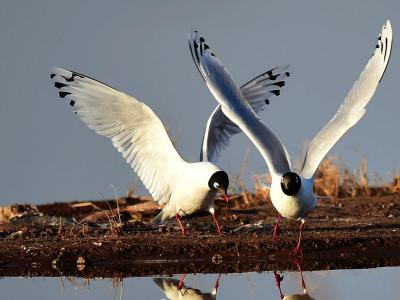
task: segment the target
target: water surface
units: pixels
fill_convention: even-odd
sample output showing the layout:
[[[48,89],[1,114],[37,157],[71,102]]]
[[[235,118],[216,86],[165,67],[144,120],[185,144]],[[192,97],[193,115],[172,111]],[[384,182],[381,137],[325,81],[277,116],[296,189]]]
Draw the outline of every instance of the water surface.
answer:
[[[217,294],[213,295],[215,282],[218,278],[218,274],[187,274],[180,292],[177,287],[181,275],[170,277],[142,277],[118,279],[89,279],[70,277],[48,278],[0,278],[1,299],[27,299],[31,300],[44,299],[166,299],[281,299],[279,291],[276,285],[274,272],[264,272],[261,273],[221,274]],[[301,287],[301,274],[297,272],[277,272],[284,277],[281,282],[281,289],[286,299],[359,299],[367,300],[371,299],[398,299],[400,292],[400,267],[386,268],[303,272],[306,291]],[[294,298],[293,295],[301,295],[301,298]],[[167,296],[160,286],[167,290]]]

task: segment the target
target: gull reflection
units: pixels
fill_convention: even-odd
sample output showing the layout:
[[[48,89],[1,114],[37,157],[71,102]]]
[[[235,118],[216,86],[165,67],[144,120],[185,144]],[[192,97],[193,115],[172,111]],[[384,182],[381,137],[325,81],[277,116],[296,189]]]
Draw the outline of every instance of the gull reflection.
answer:
[[[192,300],[212,300],[216,299],[216,296],[219,285],[219,280],[222,274],[219,274],[215,282],[214,287],[211,292],[204,293],[198,289],[194,289],[188,286],[185,286],[184,281],[187,274],[183,274],[180,278],[180,280],[175,279],[171,278],[154,278],[153,280],[164,292],[167,298],[171,300],[179,299]]]
[[[296,261],[295,263],[297,267],[300,274],[301,280],[301,288],[303,289],[303,293],[301,294],[284,295],[283,291],[282,293],[281,285],[280,285],[284,277],[285,276],[281,275],[276,271],[274,271],[275,281],[275,283],[278,289],[280,294],[280,298],[286,300],[315,300],[308,293],[305,282],[303,276],[301,267],[300,262]]]

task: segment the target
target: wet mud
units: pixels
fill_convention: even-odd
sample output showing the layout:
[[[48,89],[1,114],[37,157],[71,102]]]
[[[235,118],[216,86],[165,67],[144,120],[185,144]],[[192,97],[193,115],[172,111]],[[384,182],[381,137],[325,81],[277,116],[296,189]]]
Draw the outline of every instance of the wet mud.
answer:
[[[58,276],[115,277],[165,275],[180,273],[223,273],[296,269],[296,261],[301,260],[303,270],[317,270],[347,268],[362,268],[400,265],[400,197],[396,195],[371,197],[320,200],[317,208],[306,220],[302,243],[303,257],[295,257],[289,253],[297,243],[299,222],[286,220],[281,220],[281,232],[277,242],[272,237],[276,212],[268,200],[251,199],[252,206],[241,205],[255,195],[246,195],[233,200],[228,204],[217,200],[217,214],[225,236],[218,236],[209,213],[202,213],[183,219],[187,229],[187,236],[181,236],[178,225],[173,220],[165,226],[153,226],[148,222],[159,212],[159,207],[147,198],[130,198],[115,200],[50,204],[37,206],[17,205],[1,208],[3,222],[0,226],[0,276]]]

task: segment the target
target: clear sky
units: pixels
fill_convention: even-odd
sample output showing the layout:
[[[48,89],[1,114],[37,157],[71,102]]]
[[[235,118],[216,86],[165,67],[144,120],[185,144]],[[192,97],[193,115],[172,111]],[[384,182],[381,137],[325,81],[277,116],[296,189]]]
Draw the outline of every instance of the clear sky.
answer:
[[[178,141],[178,150],[185,159],[192,161],[198,160],[205,123],[216,103],[201,79],[191,59],[187,43],[188,32],[193,28],[199,29],[239,85],[271,67],[290,64],[292,75],[282,95],[274,100],[261,117],[282,140],[293,158],[298,158],[304,152],[304,146],[330,119],[359,75],[373,51],[378,33],[386,19],[391,19],[394,35],[394,43],[391,61],[386,73],[364,118],[341,140],[330,153],[339,156],[348,167],[358,166],[362,157],[367,160],[369,172],[377,172],[382,176],[400,167],[399,149],[400,143],[398,132],[400,104],[398,96],[400,57],[397,50],[397,38],[400,31],[400,4],[399,0],[317,1],[189,1],[93,1],[38,1],[0,1],[0,82],[1,88],[0,111],[0,204],[19,202],[37,203],[42,202],[113,197],[114,193],[109,184],[114,184],[119,195],[125,194],[129,186],[136,187],[139,193],[146,193],[133,172],[107,139],[96,135],[71,113],[68,106],[60,100],[49,78],[50,68],[54,66],[70,68],[98,79],[140,99],[153,109]],[[264,161],[245,135],[234,137],[218,164],[233,175],[239,173],[247,148],[251,151],[246,177],[267,171]]]

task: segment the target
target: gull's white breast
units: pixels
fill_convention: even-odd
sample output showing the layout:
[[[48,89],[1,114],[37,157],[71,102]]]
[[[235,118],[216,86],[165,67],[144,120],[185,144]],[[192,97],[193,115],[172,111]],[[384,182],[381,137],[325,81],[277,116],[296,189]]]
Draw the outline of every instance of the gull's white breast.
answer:
[[[179,214],[183,216],[191,214],[200,209],[208,208],[214,205],[214,201],[217,195],[216,191],[210,190],[208,182],[211,177],[215,172],[220,171],[215,165],[207,162],[200,162],[198,163],[188,163],[184,168],[179,171],[179,173],[174,180],[175,184],[173,192],[164,210],[170,212],[170,217],[172,217],[180,210]]]
[[[291,219],[299,219],[304,217],[315,208],[316,202],[315,197],[313,193],[313,181],[305,178],[301,178],[301,182],[302,182],[300,190],[295,196],[289,196],[283,193],[280,183],[280,179],[272,181],[270,197],[272,202],[274,206],[280,214],[284,217]]]

